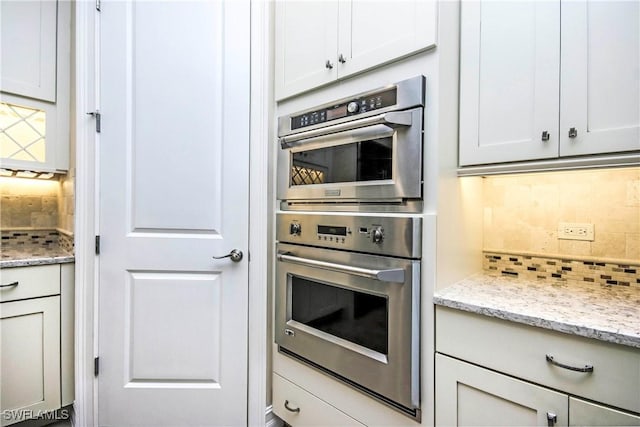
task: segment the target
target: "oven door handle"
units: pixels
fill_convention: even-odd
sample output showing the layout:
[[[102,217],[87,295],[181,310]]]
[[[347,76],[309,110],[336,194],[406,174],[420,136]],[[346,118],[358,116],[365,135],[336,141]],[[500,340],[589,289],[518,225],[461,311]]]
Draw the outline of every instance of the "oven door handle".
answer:
[[[389,112],[354,121],[342,123],[317,129],[307,131],[288,136],[284,136],[279,139],[282,148],[284,149],[312,142],[320,142],[320,139],[337,139],[332,134],[369,126],[373,126],[383,124],[387,132],[391,132],[393,127],[404,126],[411,126],[412,122],[412,114],[409,110],[399,112]],[[380,127],[371,130],[376,136],[380,131]],[[368,134],[363,130],[362,135]]]
[[[285,254],[277,254],[278,261],[280,261],[303,265],[312,267],[354,275],[381,281],[385,282],[404,283],[405,279],[405,270],[400,268],[396,269],[375,270],[322,261],[305,258]]]

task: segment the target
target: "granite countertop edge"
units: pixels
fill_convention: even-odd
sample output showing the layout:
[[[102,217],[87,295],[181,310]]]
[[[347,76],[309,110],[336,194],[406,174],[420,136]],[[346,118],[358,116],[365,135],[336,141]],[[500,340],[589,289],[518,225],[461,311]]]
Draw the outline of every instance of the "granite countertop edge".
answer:
[[[437,305],[492,317],[536,327],[540,327],[544,329],[595,339],[616,344],[626,345],[631,347],[640,348],[640,337],[636,337],[628,335],[591,327],[546,319],[534,316],[530,316],[495,308],[462,302],[447,298],[435,296],[433,302]]]
[[[71,263],[75,262],[75,255],[62,255],[60,256],[45,256],[29,258],[14,259],[0,260],[0,269],[9,268],[31,266],[45,265],[56,264]]]
[[[520,287],[524,290],[527,286],[527,282],[520,282],[502,277],[490,278],[486,275],[480,274],[463,280],[444,289],[437,291],[433,298],[433,303],[437,305],[527,325],[597,340],[636,348],[640,348],[640,329],[625,329],[620,331],[612,321],[611,326],[598,324],[577,316],[573,319],[561,318],[554,318],[550,315],[541,314],[534,309],[524,311],[521,307],[511,307],[508,298],[497,302],[489,296],[485,304],[481,298],[477,298],[478,294],[472,295],[468,298],[464,297],[470,286],[477,285],[482,293],[482,286],[486,286],[487,279],[495,281],[495,287],[505,283],[512,287]],[[541,291],[528,289],[529,297],[535,297],[535,293]],[[563,315],[570,315],[570,311],[565,311]],[[463,295],[459,295],[462,290]]]

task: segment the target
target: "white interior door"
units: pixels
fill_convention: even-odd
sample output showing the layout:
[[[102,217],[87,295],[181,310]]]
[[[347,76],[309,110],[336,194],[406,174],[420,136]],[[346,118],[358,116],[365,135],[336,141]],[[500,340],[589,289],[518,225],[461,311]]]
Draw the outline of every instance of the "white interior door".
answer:
[[[239,262],[211,259],[236,249],[246,252],[248,245],[249,85],[249,1],[102,1],[100,17],[100,82],[102,125],[100,136],[100,232],[101,238],[99,298],[99,425],[104,426],[173,426],[246,425],[247,415],[248,256]]]

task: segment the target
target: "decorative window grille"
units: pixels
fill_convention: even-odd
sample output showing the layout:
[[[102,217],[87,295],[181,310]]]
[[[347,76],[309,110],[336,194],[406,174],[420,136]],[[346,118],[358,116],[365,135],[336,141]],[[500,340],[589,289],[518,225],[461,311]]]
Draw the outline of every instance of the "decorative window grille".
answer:
[[[46,159],[46,151],[45,147],[46,141],[46,115],[45,111],[0,102],[0,158],[38,162],[44,162]]]

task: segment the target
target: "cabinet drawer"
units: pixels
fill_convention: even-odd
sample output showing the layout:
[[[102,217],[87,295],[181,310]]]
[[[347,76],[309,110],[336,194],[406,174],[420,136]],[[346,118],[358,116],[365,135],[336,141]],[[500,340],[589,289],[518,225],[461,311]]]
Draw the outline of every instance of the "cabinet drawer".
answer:
[[[362,424],[320,399],[280,376],[273,373],[273,409],[274,413],[288,424],[294,427],[301,426],[345,426],[354,426],[365,427]]]
[[[640,412],[640,353],[639,349],[561,333],[443,307],[436,307],[436,351],[545,386],[635,412]],[[576,372],[554,365],[547,360],[546,355],[551,355],[556,362],[576,367],[593,366],[593,372]]]
[[[0,285],[5,286],[0,288],[0,302],[12,301],[52,295],[56,295],[60,293],[60,264],[26,267],[21,267],[0,269]]]
[[[569,398],[569,418],[572,426],[640,426],[640,416],[630,414],[589,402],[574,398]]]

